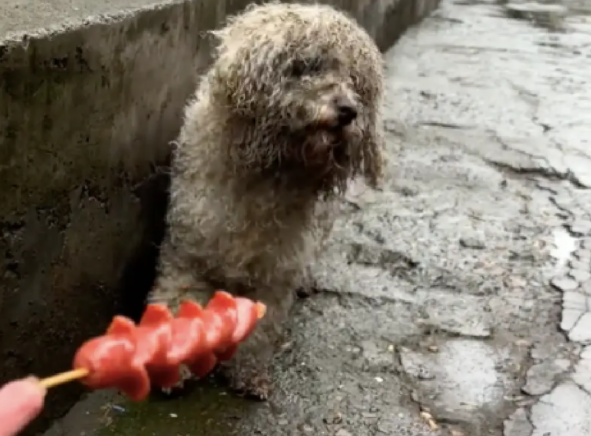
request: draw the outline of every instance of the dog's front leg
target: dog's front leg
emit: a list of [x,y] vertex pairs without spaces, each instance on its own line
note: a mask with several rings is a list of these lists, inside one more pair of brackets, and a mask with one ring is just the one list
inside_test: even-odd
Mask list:
[[[148,303],[165,304],[175,315],[183,300],[190,300],[205,306],[214,289],[198,274],[196,261],[189,256],[187,252],[180,248],[173,247],[169,241],[165,241],[161,248],[157,278],[154,286],[148,297]],[[182,391],[186,381],[194,377],[185,365],[180,366],[180,381],[171,388],[164,388],[160,391],[167,396]]]
[[222,364],[220,368],[221,373],[227,380],[231,389],[248,397],[260,400],[266,400],[269,396],[273,387],[272,372],[272,364],[275,353],[282,342],[285,331],[285,324],[294,301],[294,290],[278,287],[274,288],[258,289],[253,292],[248,292],[245,296],[263,302],[267,307],[266,313],[248,339],[240,345],[236,354],[231,360]]
[[206,304],[211,295],[213,290],[210,284],[201,277],[199,273],[199,260],[192,257],[188,250],[175,246],[166,239],[161,248],[157,272],[157,277],[153,288],[148,297],[148,302],[167,305],[175,314],[181,302],[188,299],[196,302],[200,304]]
[[331,235],[334,227],[336,217],[338,214],[338,202],[333,200],[319,203],[315,215],[316,227],[312,236],[314,241],[314,248],[312,253],[309,257],[302,280],[302,286],[297,289],[297,296],[301,298],[307,298],[317,294],[320,290],[318,289],[316,280],[319,262],[329,248]]

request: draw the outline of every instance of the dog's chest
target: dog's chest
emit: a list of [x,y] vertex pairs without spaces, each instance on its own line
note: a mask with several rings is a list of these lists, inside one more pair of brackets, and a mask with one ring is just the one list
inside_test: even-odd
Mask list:
[[218,234],[218,247],[223,248],[216,257],[214,268],[219,270],[224,280],[229,280],[263,285],[280,283],[289,284],[297,284],[303,274],[314,252],[314,241],[313,234],[303,226],[279,226],[268,223],[254,222],[249,225],[245,225],[238,230],[223,232]]

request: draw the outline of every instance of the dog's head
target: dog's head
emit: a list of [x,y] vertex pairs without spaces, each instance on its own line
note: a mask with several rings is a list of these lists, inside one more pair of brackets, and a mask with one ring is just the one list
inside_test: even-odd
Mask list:
[[217,58],[213,65],[210,85],[215,99],[244,124],[256,130],[256,142],[250,138],[237,145],[241,163],[268,169],[306,173],[306,177],[317,176],[338,184],[338,180],[346,178],[361,167],[363,140],[370,126],[379,86],[378,79],[372,71],[380,69],[380,65],[367,65],[374,53],[370,37],[359,37],[360,29],[346,17],[328,6],[267,3],[262,6],[254,6],[232,20],[227,27],[215,33],[219,39]]

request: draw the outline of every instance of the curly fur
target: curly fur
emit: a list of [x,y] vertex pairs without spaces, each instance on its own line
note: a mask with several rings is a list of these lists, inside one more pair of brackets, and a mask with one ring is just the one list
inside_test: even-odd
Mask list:
[[[315,258],[331,228],[336,213],[335,200],[343,194],[350,179],[362,174],[370,186],[378,186],[383,167],[381,110],[383,89],[383,59],[372,39],[355,21],[329,6],[274,3],[249,6],[242,14],[230,19],[225,28],[212,32],[219,42],[213,64],[202,79],[194,97],[186,107],[184,123],[173,156],[170,205],[167,218],[168,232],[161,249],[158,278],[149,298],[150,302],[163,302],[175,308],[184,297],[206,302],[216,287],[263,301],[268,307],[267,316],[225,370],[234,388],[265,398],[269,385],[267,371],[296,289],[308,284],[307,267]],[[358,116],[348,125],[339,126],[335,102],[338,98],[350,103]]]

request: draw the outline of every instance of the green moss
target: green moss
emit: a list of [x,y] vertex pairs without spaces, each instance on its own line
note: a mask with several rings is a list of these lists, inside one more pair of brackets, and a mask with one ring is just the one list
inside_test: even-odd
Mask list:
[[239,417],[244,415],[249,409],[257,406],[257,404],[228,393],[223,389],[210,385],[203,386],[199,385],[186,396],[173,399],[152,399],[142,402],[132,402],[126,401],[120,404],[123,411],[117,412],[112,408],[105,427],[98,431],[96,436],[135,436],[145,434],[153,436],[169,436],[173,435],[188,436],[220,436],[233,434],[239,425]]

